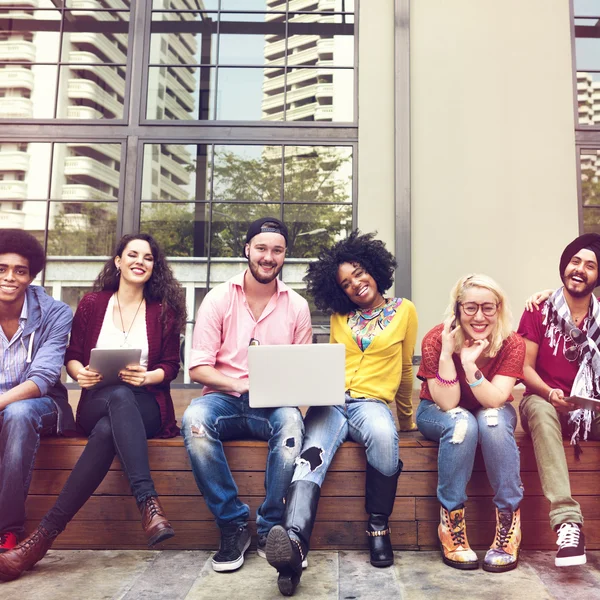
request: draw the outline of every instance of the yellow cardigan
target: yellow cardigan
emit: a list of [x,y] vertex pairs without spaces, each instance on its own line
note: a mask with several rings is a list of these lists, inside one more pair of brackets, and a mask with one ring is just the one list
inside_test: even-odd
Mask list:
[[363,352],[353,338],[351,330],[347,323],[349,315],[333,314],[330,323],[330,343],[343,343],[346,347],[345,387],[352,397],[364,397],[376,399],[390,403],[394,401],[395,395],[398,389],[400,397],[411,398],[413,381],[412,360],[417,334],[418,319],[414,303],[404,298],[402,303],[390,323],[374,337],[367,349]]

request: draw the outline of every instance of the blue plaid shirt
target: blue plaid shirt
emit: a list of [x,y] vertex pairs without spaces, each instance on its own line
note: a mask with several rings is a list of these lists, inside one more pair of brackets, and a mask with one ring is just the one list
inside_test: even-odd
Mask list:
[[27,344],[31,335],[29,335],[23,338],[23,332],[27,319],[27,299],[26,296],[19,319],[19,325],[17,331],[9,342],[1,326],[0,329],[0,348],[1,354],[0,367],[0,394],[10,390],[22,382],[22,377],[26,367],[26,363],[28,356],[28,351]]

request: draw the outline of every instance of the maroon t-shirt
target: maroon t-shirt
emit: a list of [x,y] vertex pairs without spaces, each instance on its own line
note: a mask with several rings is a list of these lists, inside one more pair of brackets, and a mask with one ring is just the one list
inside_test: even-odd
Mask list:
[[[570,394],[571,388],[580,366],[578,361],[569,362],[564,355],[564,336],[560,335],[557,344],[554,348],[550,347],[549,340],[545,335],[547,327],[543,324],[544,316],[540,308],[530,312],[526,310],[523,314],[517,332],[522,336],[538,345],[538,352],[535,367],[536,372],[544,382],[553,389],[561,389],[566,396]],[[526,387],[525,395],[536,393]]]
[[[512,333],[504,342],[497,355],[489,360],[480,370],[486,379],[491,380],[496,375],[502,375],[519,379],[523,378],[523,368],[525,356],[525,342],[518,334]],[[422,361],[416,376],[423,381],[419,398],[433,401],[428,386],[427,379],[435,378],[438,371],[442,345],[441,336],[443,323],[435,327],[426,334],[422,343]],[[461,395],[459,406],[469,409],[481,408],[481,405],[474,395],[466,380],[466,376],[460,360],[460,355],[455,352],[452,356],[461,390]],[[514,400],[511,394],[507,401]]]

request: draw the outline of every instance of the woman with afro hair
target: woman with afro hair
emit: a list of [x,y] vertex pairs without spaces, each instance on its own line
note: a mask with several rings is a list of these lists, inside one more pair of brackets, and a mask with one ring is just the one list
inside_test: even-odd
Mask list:
[[337,450],[347,438],[365,446],[367,463],[365,508],[369,516],[367,528],[371,564],[377,567],[391,566],[394,560],[388,522],[394,503],[397,483],[402,467],[398,449],[398,436],[391,408],[398,390],[405,403],[410,403],[412,387],[412,358],[417,332],[417,314],[414,306],[408,299],[383,296],[392,284],[396,261],[384,244],[372,235],[354,231],[348,238],[321,252],[316,262],[310,264],[305,280],[318,308],[331,313],[330,343],[343,343],[346,348],[345,405],[310,407],[305,418],[305,439],[287,495],[283,524],[272,527],[267,540],[267,560],[279,571],[278,586],[283,595],[292,595],[298,585],[307,553],[322,485],[328,468]]

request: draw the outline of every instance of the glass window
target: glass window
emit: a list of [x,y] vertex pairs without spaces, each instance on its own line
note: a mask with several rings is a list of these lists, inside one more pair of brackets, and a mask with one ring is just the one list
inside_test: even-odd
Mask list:
[[[353,4],[340,0],[325,3],[287,2],[244,2],[232,0],[222,3],[219,12],[192,12],[188,10],[155,10],[152,16],[151,50],[146,115],[151,120],[290,121],[354,122],[354,70],[355,60]],[[174,105],[169,109],[159,107],[166,97]],[[202,77],[192,75],[198,69],[204,72]],[[176,77],[177,70],[185,72]]]
[[119,2],[119,10],[102,8],[101,3],[93,3],[87,10],[67,10],[77,3],[68,2],[58,8],[51,2],[37,2],[38,10],[27,10],[17,2],[13,7],[0,9],[0,108],[0,118],[21,119],[123,119],[124,115],[127,53],[129,42],[129,2]]
[[588,0],[576,0],[574,4],[575,18],[575,52],[577,73],[576,78],[578,121],[580,125],[600,126],[600,2]]

